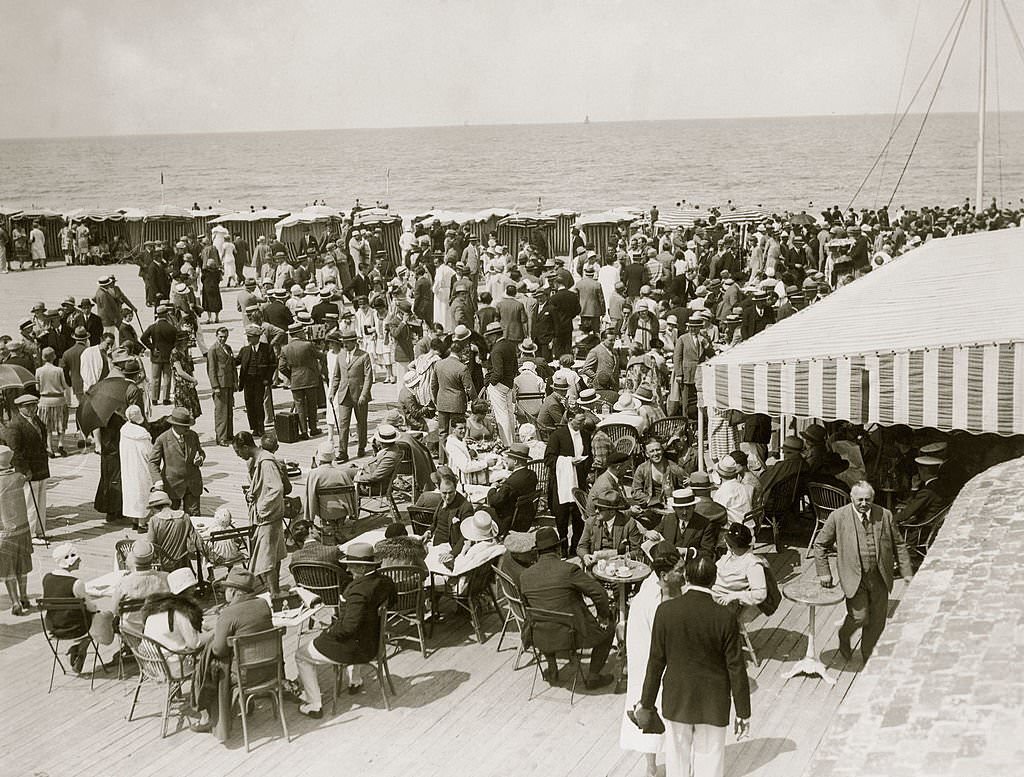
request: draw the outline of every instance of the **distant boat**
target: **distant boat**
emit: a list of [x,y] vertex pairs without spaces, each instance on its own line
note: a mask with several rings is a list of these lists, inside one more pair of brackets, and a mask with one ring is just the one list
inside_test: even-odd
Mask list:
[[584,124],[589,124],[590,122],[589,115],[588,113],[585,117]]

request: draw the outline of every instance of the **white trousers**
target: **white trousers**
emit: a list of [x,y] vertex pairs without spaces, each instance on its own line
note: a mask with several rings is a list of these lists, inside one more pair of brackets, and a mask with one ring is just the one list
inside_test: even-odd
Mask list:
[[726,728],[702,724],[686,724],[665,719],[666,730],[664,740],[664,748],[666,763],[666,777],[723,777],[726,733]]
[[46,500],[46,491],[47,479],[35,481],[26,481],[24,488],[24,497],[27,509],[28,522],[34,536],[39,537],[45,536],[47,507]]
[[[322,702],[317,667],[324,665],[335,667],[341,666],[324,655],[315,648],[313,642],[315,634],[308,637],[296,652],[295,657],[297,670],[303,686],[303,696],[305,701],[315,709],[320,709]],[[346,665],[346,684],[351,685],[358,685],[362,682],[360,665]]]
[[513,431],[515,427],[514,410],[512,399],[512,389],[500,383],[493,385],[488,385],[486,394],[495,418],[501,443],[507,447],[514,442]]

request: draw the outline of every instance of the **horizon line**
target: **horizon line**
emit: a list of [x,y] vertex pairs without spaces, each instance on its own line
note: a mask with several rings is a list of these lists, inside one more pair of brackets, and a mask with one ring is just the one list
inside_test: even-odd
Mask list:
[[[587,113],[586,120],[477,123],[467,121],[460,123],[343,127],[322,127],[274,129],[228,130],[191,130],[176,132],[111,133],[105,134],[15,136],[0,136],[0,142],[44,140],[78,140],[106,138],[131,138],[214,135],[289,133],[388,130],[488,128],[627,124],[640,123],[644,124],[686,122],[721,121],[741,121],[775,119],[805,119],[883,117],[892,116],[887,112],[865,112],[845,114],[834,113],[822,114],[772,114],[741,116],[711,116],[678,118],[593,120]],[[933,112],[933,115],[976,115],[976,110]],[[1020,110],[987,111],[986,114],[1013,114],[1024,113]],[[923,112],[911,112],[907,116],[921,116]]]

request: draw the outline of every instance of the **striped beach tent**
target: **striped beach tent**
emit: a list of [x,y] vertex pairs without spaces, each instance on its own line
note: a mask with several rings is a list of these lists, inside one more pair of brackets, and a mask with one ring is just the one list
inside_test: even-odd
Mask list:
[[207,233],[212,226],[221,225],[230,231],[232,235],[239,234],[252,246],[256,245],[258,237],[264,236],[270,239],[275,234],[275,225],[290,212],[269,208],[263,208],[253,211],[241,211],[227,214],[208,220],[206,225]]
[[[173,247],[176,242],[184,235],[196,232],[195,220],[190,210],[171,206],[162,205],[143,211],[142,219],[142,242],[149,241],[164,241],[168,247]],[[126,218],[130,218],[131,213],[126,213]]]
[[554,216],[546,216],[539,213],[531,214],[524,214],[516,213],[499,220],[497,227],[497,236],[498,242],[506,247],[510,255],[514,257],[518,255],[521,244],[529,240],[532,235],[538,233],[542,235],[550,248],[552,244],[554,227],[556,220]]
[[732,209],[720,214],[717,221],[722,224],[746,224],[760,222],[771,217],[770,213],[759,206],[754,207],[740,207]]
[[571,228],[576,222],[580,212],[574,210],[558,208],[541,211],[542,215],[551,216],[556,219],[553,232],[553,239],[550,246],[551,250],[555,255],[564,256],[569,256],[572,241]]
[[708,217],[708,212],[694,208],[671,208],[659,212],[656,226],[668,231],[678,228],[686,229],[695,226],[696,222],[701,219],[706,220]]
[[343,216],[341,212],[334,208],[319,206],[306,206],[300,211],[288,215],[276,223],[275,227],[277,238],[286,245],[290,255],[294,256],[303,236],[307,231],[319,241],[329,232],[332,222],[340,223]]
[[618,227],[622,225],[630,225],[640,218],[637,214],[621,209],[616,209],[597,213],[581,215],[576,222],[586,236],[587,243],[598,255],[603,257],[610,242],[617,233]]
[[[131,237],[130,230],[123,211],[91,208],[83,208],[64,213],[64,220],[69,224],[74,226],[84,222],[90,231],[90,240],[103,240],[110,243],[115,235],[120,237],[131,247]],[[56,250],[60,253],[59,243]]]
[[193,223],[196,236],[201,236],[209,233],[211,220],[234,212],[233,209],[223,206],[212,206],[190,211],[193,217]]
[[367,208],[354,213],[353,222],[354,226],[372,230],[381,229],[385,250],[392,263],[397,264],[401,257],[400,239],[403,231],[402,216],[385,208]]
[[700,402],[705,406],[777,415],[786,414],[823,419],[965,431],[972,433],[1024,434],[1024,311],[1020,290],[1024,285],[1024,229],[1018,228],[933,240],[863,277],[702,365],[698,380]]
[[60,213],[48,209],[31,207],[21,210],[11,215],[9,220],[10,226],[19,226],[27,233],[31,230],[33,221],[38,221],[45,238],[45,247],[47,259],[58,258],[62,257],[59,234],[64,225],[64,219]]

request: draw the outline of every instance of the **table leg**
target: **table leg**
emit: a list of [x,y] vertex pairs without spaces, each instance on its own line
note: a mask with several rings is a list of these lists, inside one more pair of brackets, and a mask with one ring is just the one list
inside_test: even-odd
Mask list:
[[809,605],[808,643],[804,658],[798,661],[795,666],[783,675],[786,680],[801,674],[820,677],[831,686],[835,685],[835,679],[828,674],[825,665],[818,659],[815,643],[815,606]]
[[619,664],[616,676],[615,693],[623,693],[622,686],[623,682],[626,677],[626,625],[627,585],[619,583],[618,588],[619,609],[616,630],[616,639],[618,643],[618,650]]

